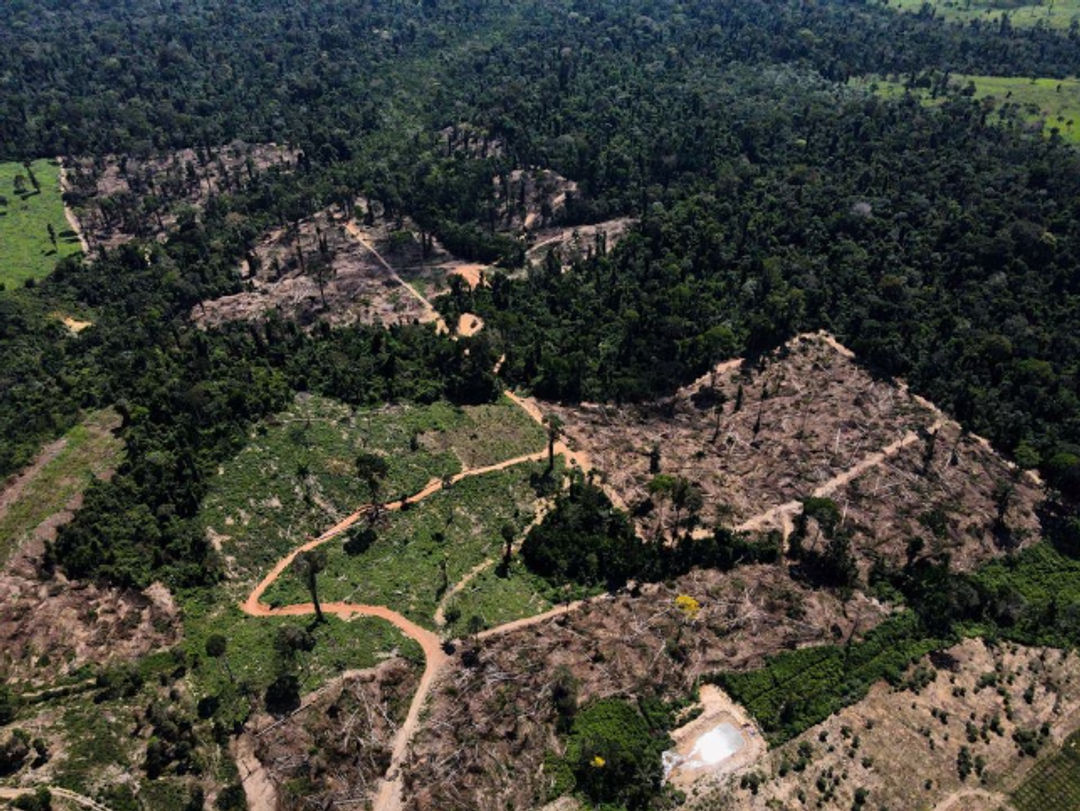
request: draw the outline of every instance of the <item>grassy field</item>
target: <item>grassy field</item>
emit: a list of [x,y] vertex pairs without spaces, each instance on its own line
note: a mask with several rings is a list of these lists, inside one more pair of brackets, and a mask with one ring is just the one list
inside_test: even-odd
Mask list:
[[[313,625],[308,617],[288,618],[253,618],[244,614],[226,599],[215,600],[210,608],[205,593],[198,598],[184,601],[185,647],[190,657],[198,662],[192,673],[199,695],[220,696],[224,704],[235,704],[235,713],[242,716],[247,707],[240,694],[248,693],[260,700],[267,686],[283,671],[294,672],[298,676],[301,694],[310,692],[344,671],[372,667],[395,652],[422,666],[423,656],[419,646],[388,623],[374,618],[358,618],[348,622],[329,616],[326,623]],[[281,626],[311,629],[315,644],[311,652],[298,652],[291,658],[284,657],[275,646]],[[213,634],[223,634],[228,641],[227,654],[218,662],[205,655],[206,639]]]
[[544,441],[540,428],[507,400],[492,405],[458,408],[446,403],[355,412],[344,404],[321,397],[301,396],[288,411],[267,421],[253,434],[249,445],[221,469],[203,505],[203,523],[230,559],[233,575],[242,580],[266,569],[307,537],[319,533],[370,500],[368,489],[355,476],[355,457],[362,452],[375,452],[385,457],[389,470],[379,495],[384,502],[421,490],[432,479],[456,473],[465,466],[480,466],[542,449]]
[[[516,536],[533,519],[536,497],[529,478],[542,473],[546,464],[521,464],[506,470],[466,479],[447,490],[441,491],[405,512],[386,514],[377,528],[377,540],[366,550],[353,556],[346,553],[340,540],[326,544],[328,564],[319,581],[320,600],[388,605],[418,623],[433,628],[433,614],[443,591],[488,557],[498,557],[503,546],[501,528],[510,523]],[[264,599],[273,606],[310,601],[307,591],[300,579],[288,571],[267,591]],[[445,564],[446,581],[441,573]]]
[[506,573],[492,566],[473,578],[449,602],[446,610],[447,630],[450,637],[463,637],[474,631],[490,628],[518,619],[544,612],[553,607],[551,589],[543,579],[528,572],[520,560],[515,559]]
[[35,473],[6,511],[0,512],[0,562],[6,560],[10,553],[25,541],[35,528],[51,516],[64,510],[70,501],[84,490],[93,478],[113,469],[119,464],[123,455],[123,443],[113,435],[112,429],[119,424],[119,416],[110,409],[90,415],[83,423],[72,428],[62,439],[58,452]]
[[1012,796],[1017,811],[1041,811],[1052,808],[1068,809],[1080,807],[1080,732],[1076,732],[1069,737],[1060,751],[1040,761]]
[[[950,85],[963,89],[971,82],[975,87],[974,97],[978,99],[989,98],[994,100],[996,110],[1001,111],[1007,105],[1016,105],[1022,118],[1031,123],[1042,123],[1044,135],[1049,136],[1055,127],[1064,140],[1080,146],[1080,79],[1038,79],[952,74]],[[897,97],[904,95],[905,87],[901,82],[872,77],[852,81],[885,97]],[[926,89],[913,89],[925,104],[941,103],[942,98],[932,99]]]
[[[31,163],[31,171],[40,189],[36,190],[29,180],[30,174],[20,162],[0,163],[0,283],[9,290],[22,284],[28,279],[41,279],[51,272],[60,258],[78,252],[81,248],[77,237],[71,230],[65,217],[59,182],[59,168],[53,161],[39,160]],[[57,237],[56,247],[52,243],[47,229],[50,224],[53,228]],[[22,178],[25,183],[25,191],[16,191],[16,178]]]
[[1067,30],[1074,19],[1080,19],[1080,0],[1052,0],[1048,2],[1017,5],[1005,8],[1002,3],[980,2],[969,0],[881,0],[883,6],[904,12],[917,13],[928,3],[933,9],[935,16],[941,19],[966,23],[978,19],[985,24],[1000,25],[1002,16],[1007,13],[1011,26],[1016,27],[1033,27],[1041,22],[1051,29]]

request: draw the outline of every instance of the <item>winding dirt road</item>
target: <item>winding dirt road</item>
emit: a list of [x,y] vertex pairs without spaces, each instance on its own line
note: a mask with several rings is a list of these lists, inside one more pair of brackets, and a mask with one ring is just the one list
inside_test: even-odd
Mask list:
[[[108,807],[90,798],[61,787],[46,785],[45,787],[54,797],[64,799],[93,811],[111,811]],[[20,796],[33,793],[37,787],[21,789],[0,788],[0,800],[13,800]]]
[[[409,744],[418,726],[420,714],[435,680],[449,659],[437,634],[420,626],[388,607],[344,602],[321,603],[322,612],[348,620],[358,616],[376,617],[388,621],[420,645],[425,657],[425,668],[404,722],[395,734],[390,765],[378,787],[372,808],[376,811],[396,811],[401,807],[402,783],[401,767]],[[240,606],[245,613],[255,617],[306,616],[314,613],[314,604],[308,603],[272,607],[262,602],[263,595],[301,552],[313,549],[339,536],[372,510],[372,505],[365,505],[315,538],[309,540],[281,559],[259,583]],[[918,440],[919,433],[912,431],[820,485],[812,492],[815,497],[826,496]],[[535,625],[576,610],[591,601],[581,600],[483,631],[475,638],[484,640]],[[738,529],[744,531],[757,530],[779,520],[786,538],[791,532],[794,518],[801,509],[801,501],[792,501],[774,507],[740,525]],[[548,454],[545,450],[481,467],[464,469],[447,480],[452,483],[526,463],[544,460]],[[402,499],[382,505],[383,510],[396,511],[430,497],[444,488],[444,480],[432,479],[423,489]],[[435,613],[435,623],[441,627],[445,622],[444,610],[449,598],[460,591],[466,583],[494,562],[490,559],[476,566],[448,591]],[[591,469],[587,454],[571,451],[563,442],[556,442],[553,450],[570,464],[587,472]],[[535,400],[508,391],[507,396],[535,421],[542,424],[545,417]],[[397,279],[397,274],[359,234],[351,221],[347,227]],[[829,344],[844,354],[850,352],[829,336]],[[404,285],[433,312],[434,308],[412,288]],[[724,365],[725,369],[736,367],[742,361],[734,360]],[[616,495],[612,499],[621,509],[626,507]],[[935,431],[944,421],[943,415],[931,428]]]

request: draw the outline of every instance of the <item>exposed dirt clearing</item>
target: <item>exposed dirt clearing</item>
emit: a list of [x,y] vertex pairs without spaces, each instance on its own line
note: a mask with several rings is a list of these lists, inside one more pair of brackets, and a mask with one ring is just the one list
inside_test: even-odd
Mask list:
[[[766,655],[789,647],[832,640],[827,629],[836,624],[850,630],[855,614],[861,615],[860,631],[874,626],[883,614],[882,609],[858,595],[846,606],[830,595],[796,586],[779,567],[749,566],[734,572],[696,571],[670,584],[642,586],[640,595],[603,596],[479,634],[475,665],[447,668],[429,702],[429,716],[414,739],[404,778],[409,809],[467,809],[528,808],[545,793],[544,754],[561,746],[554,733],[555,708],[551,697],[552,675],[559,666],[567,666],[580,682],[580,702],[602,697],[643,695],[684,696],[703,672],[754,667]],[[678,594],[690,594],[702,604],[698,617],[690,622],[674,602]],[[512,771],[494,764],[515,764]],[[473,642],[463,641],[462,646],[471,651]]]
[[[692,785],[717,779],[757,760],[766,750],[767,746],[757,727],[741,705],[736,703],[716,686],[705,684],[700,689],[700,705],[702,712],[696,719],[670,733],[675,745],[671,751],[682,759],[670,772],[667,780],[680,789],[686,791]],[[697,743],[704,734],[724,723],[731,724],[742,736],[742,747],[719,763],[714,765],[693,762],[694,751]]]
[[471,313],[463,313],[460,317],[456,329],[456,334],[462,337],[470,337],[477,334],[484,328],[484,320],[478,316]]
[[[757,809],[801,807],[796,795],[802,791],[810,808],[823,798],[817,779],[825,772],[838,780],[826,807],[850,808],[858,786],[869,790],[868,807],[972,809],[1011,807],[1006,795],[1021,781],[1036,761],[1020,755],[1012,734],[1018,730],[1037,730],[1046,722],[1055,741],[1075,729],[1080,698],[1080,657],[1074,652],[1006,645],[992,647],[972,638],[942,652],[925,657],[920,664],[930,680],[918,692],[877,683],[863,700],[850,706],[767,755],[752,767],[766,778],[756,795],[738,787],[738,774],[712,791],[703,791],[687,805],[695,809]],[[974,772],[963,781],[957,769],[961,747],[967,747],[973,766],[978,757],[984,765],[985,785]],[[810,745],[813,754],[806,770],[787,769],[781,778],[780,764],[796,762],[799,745]],[[1048,754],[1051,744],[1046,742],[1039,755]],[[1030,688],[1031,703],[1022,696]]]
[[558,228],[547,228],[536,231],[533,235],[535,241],[527,250],[527,259],[532,262],[542,262],[549,251],[554,251],[560,266],[565,270],[575,262],[599,250],[611,251],[629,231],[636,221],[630,218],[624,217],[590,225]]
[[83,239],[84,251],[100,246],[112,248],[136,238],[161,240],[177,223],[180,210],[189,207],[199,211],[211,196],[239,188],[256,174],[275,166],[291,172],[298,158],[298,150],[274,144],[234,143],[206,150],[182,149],[145,158],[128,155],[62,159],[66,189],[76,200],[74,211],[81,229],[72,227]]
[[202,303],[191,310],[192,320],[201,325],[216,325],[229,320],[261,320],[273,311],[304,326],[326,321],[336,326],[358,323],[386,325],[434,320],[432,308],[417,297],[365,242],[358,241],[348,229],[348,224],[328,211],[323,211],[291,228],[272,231],[261,240],[239,272],[247,279],[248,290]]
[[[851,352],[826,333],[799,336],[752,368],[738,360],[728,361],[667,400],[654,405],[622,408],[593,404],[571,407],[543,404],[563,419],[567,442],[584,451],[622,504],[647,506],[651,452],[659,450],[659,472],[683,476],[700,485],[705,495],[704,527],[722,523],[746,531],[779,530],[788,537],[805,496],[828,497],[840,502],[845,524],[857,523],[856,550],[898,557],[912,534],[929,538],[927,511],[938,511],[949,526],[948,549],[964,567],[1001,551],[1002,542],[994,497],[1003,487],[1011,490],[1005,516],[1014,547],[1037,535],[1039,524],[1034,511],[1043,495],[1034,478],[1022,475],[978,438],[962,434],[958,425],[921,398],[913,397],[904,384],[877,381],[853,362]],[[649,514],[638,521],[639,533],[655,532],[656,518]],[[931,458],[926,472],[919,460]]]

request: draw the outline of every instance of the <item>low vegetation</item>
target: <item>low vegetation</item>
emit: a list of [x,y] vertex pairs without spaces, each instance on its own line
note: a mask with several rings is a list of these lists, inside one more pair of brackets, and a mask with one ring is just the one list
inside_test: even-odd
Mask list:
[[1073,0],[1055,0],[1044,2],[1000,2],[996,0],[881,0],[883,6],[927,18],[935,17],[951,22],[956,21],[968,24],[977,24],[988,30],[1007,32],[1013,27],[1022,28],[1041,26],[1052,29],[1071,30],[1080,18],[1080,4]]
[[[520,533],[533,517],[537,497],[531,481],[543,475],[546,466],[540,463],[518,465],[502,471],[466,478],[405,510],[385,514],[372,522],[362,521],[350,536],[325,544],[327,561],[318,581],[319,600],[389,606],[422,625],[431,626],[437,604],[446,590],[474,567],[488,559],[499,560],[504,546],[502,527],[509,524],[513,535]],[[279,578],[265,594],[263,600],[273,606],[311,601],[307,587],[292,571]]]
[[1012,794],[1012,800],[1018,811],[1039,811],[1046,808],[1069,808],[1080,807],[1080,731],[1069,736],[1060,750],[1040,761],[1024,781]]
[[119,419],[115,412],[107,410],[88,415],[83,422],[71,429],[57,442],[47,447],[37,465],[18,480],[18,492],[11,502],[0,506],[0,564],[37,529],[52,517],[57,522],[93,479],[112,472],[122,459],[123,444],[112,431],[119,426]]
[[61,258],[81,251],[79,240],[66,220],[61,195],[58,166],[55,161],[37,160],[25,163],[14,162],[0,163],[0,272],[0,288],[12,289],[27,282],[43,278],[51,272]]
[[1009,126],[1019,121],[1026,122],[1032,132],[1041,132],[1046,138],[1057,137],[1074,145],[1080,145],[1080,78],[1038,78],[928,73],[900,81],[898,77],[886,78],[868,77],[852,82],[887,97],[897,97],[910,93],[926,105],[938,105],[957,95],[980,101],[989,115],[986,120]]

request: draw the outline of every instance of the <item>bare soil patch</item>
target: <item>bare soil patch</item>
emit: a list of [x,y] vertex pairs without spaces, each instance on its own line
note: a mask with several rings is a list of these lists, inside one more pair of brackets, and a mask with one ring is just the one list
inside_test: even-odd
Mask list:
[[[395,658],[370,671],[348,675],[325,688],[301,709],[281,722],[271,724],[268,718],[257,719],[251,737],[254,755],[263,766],[265,776],[276,786],[277,808],[294,809],[363,806],[374,793],[390,762],[394,738],[408,710],[419,679],[419,671],[403,659]],[[252,808],[267,807],[248,792],[249,804]],[[290,791],[290,785],[304,785],[303,792]]]
[[68,581],[61,574],[43,580],[27,555],[20,555],[0,577],[0,678],[8,682],[19,681],[29,690],[72,673],[85,664],[133,660],[151,651],[176,643],[180,636],[178,611],[167,589],[158,583],[141,592],[96,587],[90,583]]
[[[742,706],[731,700],[724,692],[714,685],[701,686],[699,705],[702,713],[689,723],[671,732],[675,745],[673,750],[681,759],[668,776],[669,782],[683,790],[703,780],[716,780],[745,766],[753,763],[766,752],[766,743],[753,720]],[[742,745],[739,750],[716,765],[694,762],[695,749],[702,737],[721,724],[728,724],[742,735]]]
[[[753,365],[732,360],[662,402],[636,406],[589,404],[572,407],[544,404],[563,419],[567,444],[586,453],[611,489],[631,508],[645,513],[638,521],[639,532],[654,534],[660,514],[648,508],[652,458],[659,453],[659,472],[685,477],[703,488],[703,523],[763,531],[777,528],[789,533],[801,499],[813,495],[833,497],[841,507],[845,527],[855,527],[855,549],[863,553],[865,567],[871,553],[898,558],[912,536],[926,537],[926,551],[947,549],[964,568],[1037,535],[1038,521],[1034,511],[1042,492],[1030,477],[1021,476],[977,438],[962,435],[958,427],[899,383],[875,379],[828,335],[803,335]],[[1002,521],[998,522],[999,491],[1010,490]]]
[[430,320],[430,314],[414,294],[407,290],[365,245],[346,230],[347,222],[328,211],[323,211],[291,228],[275,230],[264,237],[239,271],[248,289],[243,292],[203,303],[192,310],[192,318],[199,324],[209,326],[232,320],[260,320],[275,310],[283,317],[307,326],[326,320],[335,325],[411,323],[416,320]]
[[563,227],[547,227],[538,229],[530,235],[532,242],[527,252],[528,259],[534,263],[543,261],[549,252],[554,252],[557,260],[564,271],[576,262],[596,253],[613,249],[630,230],[635,222],[632,218],[622,217],[594,224]]
[[258,173],[275,166],[290,172],[295,166],[299,153],[297,149],[275,144],[234,143],[209,149],[185,149],[148,156],[117,155],[63,159],[65,192],[81,227],[75,229],[90,247],[112,248],[136,238],[161,239],[177,222],[183,208],[201,209],[212,195],[240,188]]
[[[850,629],[858,614],[860,630],[872,627],[883,615],[883,609],[859,595],[845,606],[833,596],[800,588],[776,567],[753,566],[727,574],[698,570],[670,585],[645,586],[640,596],[599,597],[579,609],[508,633],[488,632],[470,667],[457,661],[431,694],[428,717],[413,739],[411,755],[402,767],[407,809],[490,809],[535,807],[544,801],[548,783],[542,768],[545,753],[560,746],[554,731],[555,712],[551,692],[553,671],[564,665],[580,680],[579,701],[612,696],[658,693],[670,698],[687,693],[701,674],[717,670],[754,667],[767,655],[789,647],[829,641],[831,626]],[[674,603],[681,592],[697,598],[701,612],[691,621]],[[471,641],[462,645],[471,652]]]
[[[857,788],[868,789],[867,807],[900,809],[933,808],[998,808],[1037,760],[1021,754],[1013,733],[1049,728],[1040,754],[1046,754],[1080,723],[1080,658],[1073,652],[1009,645],[988,645],[979,640],[967,640],[945,651],[931,655],[912,668],[911,674],[921,671],[927,682],[921,688],[894,689],[881,682],[863,699],[779,748],[751,768],[765,779],[756,794],[741,786],[738,774],[717,788],[700,790],[686,805],[695,809],[723,809],[816,807],[819,800],[827,807],[851,808]],[[957,763],[965,746],[972,762],[972,771],[962,780]],[[791,768],[807,744],[813,752],[803,770]]]

